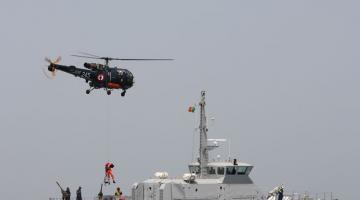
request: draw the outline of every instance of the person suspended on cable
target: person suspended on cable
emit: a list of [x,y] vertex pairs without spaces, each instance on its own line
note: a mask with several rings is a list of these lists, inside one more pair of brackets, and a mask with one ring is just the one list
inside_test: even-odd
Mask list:
[[111,178],[114,184],[115,182],[114,176],[112,172],[112,168],[114,168],[114,164],[110,162],[107,162],[105,165],[105,174],[104,183],[106,184],[110,184],[110,183]]

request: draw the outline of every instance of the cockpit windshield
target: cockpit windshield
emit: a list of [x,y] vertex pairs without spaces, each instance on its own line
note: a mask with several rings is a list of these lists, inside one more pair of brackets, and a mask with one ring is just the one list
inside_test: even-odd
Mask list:
[[117,69],[117,71],[119,74],[120,75],[121,75],[125,72],[121,69]]

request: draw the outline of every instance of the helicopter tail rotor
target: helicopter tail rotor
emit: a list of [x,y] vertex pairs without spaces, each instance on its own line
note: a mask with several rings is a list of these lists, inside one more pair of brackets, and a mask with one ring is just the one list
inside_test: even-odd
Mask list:
[[48,70],[49,71],[51,72],[52,76],[50,76],[46,73],[44,69],[43,70],[44,73],[46,77],[50,78],[48,79],[52,79],[54,78],[56,74],[56,70],[55,65],[61,61],[61,57],[59,56],[54,60],[52,62],[52,60],[46,57],[45,56],[45,61],[49,63]]

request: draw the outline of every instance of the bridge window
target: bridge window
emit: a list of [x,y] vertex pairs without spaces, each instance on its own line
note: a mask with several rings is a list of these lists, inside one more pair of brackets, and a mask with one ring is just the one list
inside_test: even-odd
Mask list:
[[222,175],[224,175],[224,170],[225,172],[224,167],[218,167],[217,170],[217,174]]
[[215,167],[208,167],[207,170],[208,170],[208,174],[216,174]]
[[242,175],[244,175],[246,173],[247,167],[245,166],[239,166],[241,167],[237,167],[237,174]]
[[227,167],[226,170],[226,174],[229,175],[242,175],[246,174],[247,168],[249,167],[245,166],[237,166],[233,167]]
[[229,175],[235,175],[236,173],[236,168],[234,167],[227,167],[226,170],[226,174]]

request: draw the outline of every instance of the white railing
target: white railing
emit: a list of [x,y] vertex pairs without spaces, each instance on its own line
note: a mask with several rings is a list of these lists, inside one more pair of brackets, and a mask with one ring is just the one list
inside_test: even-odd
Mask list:
[[[82,200],[131,200],[131,196],[122,196],[120,197],[112,195],[105,195],[101,198],[103,199],[99,199],[99,197],[83,197]],[[51,198],[48,199],[51,200],[63,200],[63,198],[54,197],[56,198],[51,197]],[[70,200],[76,200],[76,197],[71,197]]]
[[298,193],[288,194],[284,195],[284,197],[288,197],[292,200],[339,200],[332,192],[326,193],[319,193],[311,194],[304,192],[306,193]]

